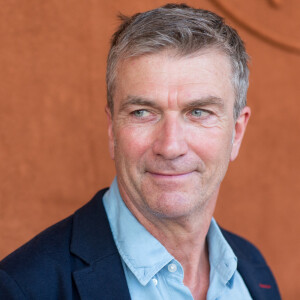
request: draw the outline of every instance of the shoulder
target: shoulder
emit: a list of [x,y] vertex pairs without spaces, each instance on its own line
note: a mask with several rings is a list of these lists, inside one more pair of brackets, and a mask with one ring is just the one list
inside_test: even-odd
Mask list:
[[54,259],[61,260],[62,254],[64,257],[64,252],[69,247],[67,246],[69,243],[71,234],[72,224],[73,215],[67,218],[48,228],[39,234],[22,246],[15,251],[0,262],[0,267],[1,269],[9,267],[16,264],[16,267],[18,267],[22,261],[22,265],[29,261],[31,266],[34,262],[39,260],[42,257],[46,257],[50,256]]
[[[50,296],[51,291],[57,290],[55,279],[63,282],[67,275],[65,269],[70,267],[69,243],[71,234],[72,220],[72,216],[64,220],[47,229],[38,235],[0,262],[0,296],[14,299],[12,295],[18,291],[30,298],[33,290],[43,295],[44,291],[48,291]],[[61,280],[57,277],[61,277]],[[23,299],[21,297],[17,299]]]
[[[74,224],[79,217],[84,218],[84,222],[81,222],[77,227],[90,228],[86,223],[90,222],[89,214],[95,210],[96,204],[102,197],[105,191],[101,190],[94,198],[73,214],[65,219],[57,223],[45,230],[1,261],[0,262],[0,299],[23,299],[20,297],[6,296],[8,292],[14,293],[19,290],[20,294],[24,294],[30,299],[36,299],[31,295],[43,295],[42,299],[51,299],[51,295],[57,293],[59,289],[68,290],[64,287],[72,286],[72,273],[75,269],[79,269],[87,265],[79,258],[73,255],[71,250],[72,238],[74,234]],[[69,298],[64,294],[64,299]]]

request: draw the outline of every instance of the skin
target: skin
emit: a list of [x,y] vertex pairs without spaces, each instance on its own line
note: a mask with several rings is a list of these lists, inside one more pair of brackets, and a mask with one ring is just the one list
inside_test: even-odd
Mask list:
[[120,63],[116,80],[113,117],[108,108],[106,109],[109,123],[108,130],[110,155],[115,161],[119,190],[126,205],[143,226],[165,246],[168,251],[180,262],[184,270],[184,283],[192,292],[194,299],[205,299],[209,283],[209,264],[206,237],[215,206],[219,189],[228,167],[229,162],[237,157],[250,114],[250,109],[245,107],[236,121],[233,116],[234,92],[231,80],[231,67],[228,57],[216,50],[210,49],[192,56],[179,58],[169,52],[165,52],[128,59]]

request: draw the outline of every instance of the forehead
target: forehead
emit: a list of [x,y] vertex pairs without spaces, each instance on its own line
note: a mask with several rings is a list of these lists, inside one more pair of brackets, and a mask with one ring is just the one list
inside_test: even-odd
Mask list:
[[232,83],[232,73],[230,59],[224,54],[219,51],[210,49],[211,50],[202,51],[190,56],[179,57],[167,51],[156,54],[146,55],[127,59],[119,64],[116,80],[115,100],[119,101],[128,95],[155,98],[163,98],[171,93],[175,93],[181,98],[195,98],[205,96],[215,96],[221,98],[234,98],[234,93]]

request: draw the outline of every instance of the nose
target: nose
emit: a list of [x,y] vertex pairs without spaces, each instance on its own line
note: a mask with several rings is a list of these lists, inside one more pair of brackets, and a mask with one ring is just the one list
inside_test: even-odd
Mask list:
[[158,129],[156,133],[157,134],[153,145],[153,152],[157,155],[161,156],[165,159],[172,160],[177,158],[186,154],[188,150],[188,146],[185,135],[184,129],[184,125],[178,116],[165,116],[161,121],[161,125]]

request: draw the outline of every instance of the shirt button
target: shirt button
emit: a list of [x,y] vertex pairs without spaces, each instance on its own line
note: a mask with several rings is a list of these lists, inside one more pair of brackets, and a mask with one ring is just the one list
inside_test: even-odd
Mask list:
[[176,264],[172,263],[168,265],[168,271],[172,273],[173,273],[177,271],[177,267]]
[[152,281],[155,287],[156,285],[157,287],[158,281],[156,278],[153,278]]

